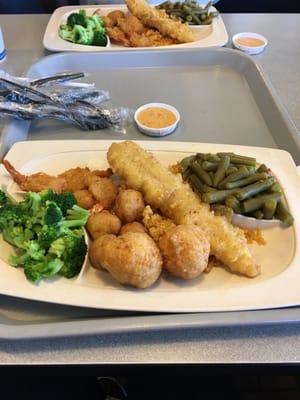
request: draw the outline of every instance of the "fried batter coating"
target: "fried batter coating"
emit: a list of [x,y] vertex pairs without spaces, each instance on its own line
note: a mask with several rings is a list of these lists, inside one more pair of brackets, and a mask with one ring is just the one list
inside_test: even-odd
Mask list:
[[89,247],[89,258],[91,263],[95,268],[100,270],[103,269],[100,263],[100,256],[104,247],[105,247],[107,241],[111,241],[110,240],[115,238],[117,236],[110,234],[106,234],[101,236],[100,236],[91,243]]
[[138,191],[131,189],[127,189],[125,190],[121,190],[116,197],[115,206],[114,210],[117,216],[121,219],[123,223],[127,223],[140,220],[142,219],[143,213],[145,206],[144,200],[142,194]]
[[108,153],[108,160],[114,171],[124,179],[129,187],[141,191],[147,203],[153,207],[160,209],[163,214],[172,219],[175,224],[180,225],[191,224],[200,226],[209,239],[212,254],[226,265],[231,271],[251,277],[256,276],[260,271],[252,256],[244,232],[239,228],[232,225],[224,216],[215,216],[209,209],[208,205],[201,202],[196,194],[192,191],[188,185],[183,183],[180,177],[173,174],[156,160],[151,153],[147,152],[131,140],[118,143],[113,143],[110,147]]
[[125,0],[127,6],[131,13],[139,19],[140,19],[142,23],[150,27],[155,28],[164,36],[168,36],[176,40],[180,43],[192,42],[195,39],[191,30],[187,25],[175,20],[171,19],[164,10],[159,10],[151,6],[144,0]]
[[162,260],[160,252],[157,246],[150,236],[144,233],[128,232],[118,237],[110,235],[105,235],[98,239],[97,243],[93,243],[90,249],[90,257],[91,261],[96,268],[102,267],[108,271],[118,281],[123,284],[127,284],[139,288],[146,288],[150,286],[159,278],[162,268]]
[[109,209],[113,204],[115,200],[118,193],[118,189],[116,185],[108,178],[99,178],[93,181],[93,183],[89,185],[88,189],[93,196],[97,201],[98,202],[103,205],[104,208]]
[[143,224],[142,224],[138,222],[130,222],[132,223],[128,223],[124,225],[123,225],[120,231],[121,236],[122,235],[127,232],[134,232],[147,233],[146,229]]
[[122,45],[126,47],[130,47],[130,41],[125,34],[118,26],[113,26],[115,27],[108,27],[107,26],[106,31],[109,37],[112,41]]
[[60,193],[67,191],[67,182],[65,177],[57,177],[46,174],[41,172],[26,176],[27,175],[23,175],[16,170],[8,160],[3,160],[2,163],[13,179],[18,185],[22,190],[27,191],[39,192],[45,189],[50,188],[54,190],[55,192]]
[[87,189],[81,189],[83,190],[78,190],[73,193],[75,198],[77,202],[77,205],[83,208],[87,209],[91,209],[95,203],[95,199]]
[[144,226],[148,229],[150,236],[157,242],[167,231],[176,226],[171,220],[162,216],[157,213],[154,213],[150,206],[148,206],[150,205],[146,206],[143,212],[143,222]]
[[118,234],[121,228],[121,222],[119,218],[115,215],[106,210],[104,210],[98,213],[92,213],[89,217],[87,222],[86,227],[89,233],[94,240],[100,236],[106,234]]
[[162,253],[164,266],[168,272],[177,277],[185,279],[192,279],[197,277],[207,268],[210,249],[210,245],[208,240],[203,231],[200,227],[193,225],[178,225],[166,232],[159,240],[158,245]]

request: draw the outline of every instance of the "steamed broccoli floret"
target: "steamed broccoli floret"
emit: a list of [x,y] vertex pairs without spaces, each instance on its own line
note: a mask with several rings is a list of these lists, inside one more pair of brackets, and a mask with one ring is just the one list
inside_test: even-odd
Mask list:
[[74,42],[78,44],[89,45],[91,45],[93,40],[94,34],[92,30],[88,30],[83,27],[79,25],[75,25],[73,29],[74,33]]
[[73,27],[72,27],[68,25],[60,25],[59,32],[59,36],[64,40],[74,43],[75,41],[75,36],[74,32]]
[[80,207],[76,205],[74,205],[71,209],[67,211],[67,213],[66,218],[62,221],[61,226],[65,228],[73,228],[80,227],[85,225],[88,219],[89,215],[89,211]]
[[74,27],[74,25],[80,25],[85,27],[87,22],[86,13],[84,9],[82,9],[77,13],[71,13],[67,19],[67,25]]
[[24,272],[27,279],[32,282],[37,283],[43,278],[47,278],[53,276],[59,272],[63,265],[63,261],[57,258],[51,259],[49,257],[45,257],[42,261],[35,261],[31,260],[27,262],[24,268]]
[[10,222],[7,227],[3,229],[2,235],[3,233],[3,239],[12,245],[16,247],[21,249],[25,249],[26,247],[26,243],[31,240],[32,240],[34,236],[34,232],[33,231],[23,227],[24,226],[17,226]]
[[39,193],[40,197],[41,197],[42,203],[46,203],[46,201],[51,201],[56,203],[57,205],[61,210],[63,215],[65,216],[67,212],[67,210],[72,208],[77,202],[75,196],[70,192],[66,192],[59,194],[55,192],[51,189],[47,189]]
[[94,15],[95,16],[88,17],[87,20],[86,29],[94,30],[98,30],[101,32],[105,33],[105,29],[102,21],[98,16]]
[[93,43],[91,43],[95,46],[106,46],[107,44],[107,38],[105,34],[100,31],[96,30],[98,31],[94,31],[94,36]]
[[2,206],[8,203],[8,198],[6,193],[2,190],[0,190],[0,205]]
[[38,241],[39,245],[43,248],[48,249],[53,241],[54,241],[59,237],[60,233],[60,229],[56,226],[50,226],[44,225],[40,231],[38,233]]
[[21,266],[25,265],[32,260],[39,261],[43,261],[45,257],[45,250],[41,248],[39,244],[35,240],[31,240],[29,241],[24,243],[24,248],[20,251],[18,255],[11,255],[9,258],[9,263],[14,266]]
[[3,231],[10,223],[10,226],[14,225],[19,225],[22,223],[23,217],[23,212],[21,208],[18,204],[7,204],[0,208],[0,231]]
[[87,250],[87,246],[85,242],[84,238],[76,235],[67,235],[60,238],[53,242],[49,250],[49,253],[53,254],[63,261],[63,267],[59,270],[59,274],[67,278],[71,278],[78,274],[82,267],[86,254]]

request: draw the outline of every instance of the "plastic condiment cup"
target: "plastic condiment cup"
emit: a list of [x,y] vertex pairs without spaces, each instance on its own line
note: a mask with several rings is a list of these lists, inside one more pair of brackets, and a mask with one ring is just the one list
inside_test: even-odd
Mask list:
[[[234,47],[250,55],[253,55],[261,53],[265,48],[268,43],[267,39],[263,36],[259,34],[251,32],[243,32],[237,34],[233,36],[232,40]],[[256,46],[250,46],[244,45],[238,42],[238,39],[242,39],[240,38],[258,39],[264,42],[260,45]]]
[[[180,115],[176,108],[170,105],[163,103],[149,103],[142,106],[137,109],[134,115],[134,118],[139,130],[143,133],[150,136],[161,137],[165,136],[172,133],[176,128],[178,124],[180,119]],[[163,108],[172,112],[175,116],[176,117],[176,121],[172,124],[162,128],[151,128],[147,126],[142,124],[138,119],[138,117],[139,113],[148,108]]]

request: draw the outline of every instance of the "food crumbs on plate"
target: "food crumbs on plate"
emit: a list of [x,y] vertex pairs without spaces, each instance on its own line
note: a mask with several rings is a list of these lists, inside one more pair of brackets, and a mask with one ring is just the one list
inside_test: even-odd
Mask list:
[[251,37],[241,37],[236,39],[236,43],[242,46],[255,47],[261,46],[265,44],[266,43],[262,40],[257,38]]
[[174,124],[176,122],[176,118],[175,114],[171,111],[164,108],[156,107],[150,107],[140,112],[137,117],[138,120],[141,124],[150,128],[164,128]]
[[266,240],[264,239],[262,231],[258,229],[254,229],[256,230],[244,230],[245,236],[249,244],[255,243],[261,246],[266,245]]

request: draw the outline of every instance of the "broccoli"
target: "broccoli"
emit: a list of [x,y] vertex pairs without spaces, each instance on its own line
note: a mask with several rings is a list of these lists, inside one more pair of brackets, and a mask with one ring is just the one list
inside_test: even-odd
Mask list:
[[75,43],[75,35],[73,29],[73,27],[71,27],[68,25],[60,25],[59,32],[59,36],[64,40]]
[[87,250],[87,246],[84,237],[79,236],[70,234],[62,237],[53,242],[48,252],[55,255],[63,261],[63,267],[59,270],[59,274],[67,278],[71,278],[79,273],[82,267],[86,254]]
[[75,25],[73,29],[74,35],[74,42],[78,44],[89,45],[91,45],[93,40],[94,35],[93,30],[88,30],[83,27],[79,25]]
[[74,205],[71,209],[67,211],[67,213],[66,218],[62,221],[60,225],[65,228],[75,228],[80,227],[85,225],[88,219],[89,215],[89,211],[80,207],[76,205]]
[[13,224],[17,225],[21,225],[22,224],[23,216],[23,212],[20,206],[16,204],[7,204],[0,208],[0,232],[2,232],[10,223],[10,228]]
[[63,216],[65,216],[67,212],[67,210],[72,208],[77,202],[75,196],[70,192],[66,192],[59,194],[55,192],[51,189],[47,189],[39,193],[42,203],[43,204],[49,201],[55,202],[60,209],[61,209]]
[[6,193],[2,190],[0,190],[0,205],[2,206],[8,203],[8,198]]
[[2,233],[3,233],[3,239],[12,245],[20,249],[25,249],[26,247],[26,243],[31,240],[32,240],[34,236],[34,232],[22,226],[16,226],[12,223],[10,222],[4,229]]
[[73,28],[75,24],[76,25],[80,25],[84,27],[85,27],[87,22],[86,13],[84,9],[83,9],[79,11],[79,13],[71,13],[67,19],[67,25]]
[[53,276],[58,273],[63,266],[63,261],[57,258],[52,259],[46,256],[43,260],[39,261],[35,261],[31,260],[25,264],[24,271],[25,275],[28,280],[34,283],[38,283],[41,279],[46,278]]
[[24,247],[21,251],[20,250],[18,255],[11,255],[9,258],[9,263],[14,266],[18,266],[27,265],[25,264],[31,261],[31,260],[40,261],[44,260],[45,256],[45,250],[41,248],[39,244],[34,240],[30,240],[30,241],[24,243]]
[[56,226],[55,225],[51,226],[44,225],[37,235],[37,239],[40,246],[45,249],[48,249],[53,241],[54,241],[59,237],[60,233],[60,229]]
[[95,32],[94,30],[94,37],[92,45],[97,46],[106,46],[107,44],[107,38],[105,34],[100,31],[96,30]]

